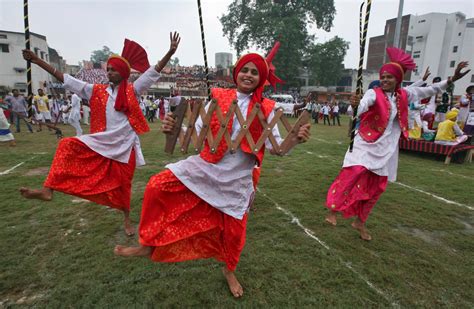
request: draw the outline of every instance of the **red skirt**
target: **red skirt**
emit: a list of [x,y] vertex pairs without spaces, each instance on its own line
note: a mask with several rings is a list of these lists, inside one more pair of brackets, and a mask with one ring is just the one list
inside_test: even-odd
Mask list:
[[132,150],[128,164],[123,163],[104,157],[90,149],[88,146],[78,139],[74,138],[64,138],[60,141],[53,160],[50,171],[46,180],[44,186],[61,192],[89,200],[96,203],[127,211],[130,209],[131,189],[131,184],[135,169],[135,152]]
[[362,166],[353,166],[343,168],[338,176],[330,187],[327,196],[326,207],[335,212],[341,212],[345,218],[357,216],[362,223],[366,221],[372,209],[386,188],[387,184],[387,177],[378,175],[368,170]]
[[142,245],[153,247],[151,259],[158,262],[178,262],[197,259],[212,258],[225,262],[229,270],[234,271],[237,265],[245,243],[247,214],[240,221],[214,208],[192,192],[184,185],[179,180],[171,171],[166,170],[151,177],[145,191],[139,229],[139,240]]

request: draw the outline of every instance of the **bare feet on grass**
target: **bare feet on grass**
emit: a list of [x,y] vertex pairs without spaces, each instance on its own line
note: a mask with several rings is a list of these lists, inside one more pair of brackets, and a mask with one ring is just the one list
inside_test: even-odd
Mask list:
[[22,196],[28,199],[36,199],[46,201],[51,201],[52,199],[53,194],[53,190],[49,188],[35,189],[30,189],[25,187],[21,187],[19,191]]
[[225,277],[230,291],[235,298],[239,298],[243,296],[243,289],[241,285],[237,279],[234,272],[228,270],[226,266],[224,266],[222,270],[224,277]]
[[149,256],[151,253],[152,249],[153,248],[144,246],[134,247],[127,247],[119,245],[116,245],[114,249],[114,254],[118,256],[131,257]]
[[125,212],[124,213],[124,229],[127,236],[133,236],[135,233],[135,229],[131,223],[130,217],[129,216],[129,212],[127,211]]
[[351,224],[354,229],[358,230],[360,234],[360,238],[364,240],[368,241],[372,240],[372,238],[365,226],[365,223],[361,222],[359,219],[355,219],[357,220],[355,221]]
[[325,221],[333,226],[336,226],[337,224],[337,216],[336,218],[337,213],[335,212],[330,211],[328,215],[326,216]]

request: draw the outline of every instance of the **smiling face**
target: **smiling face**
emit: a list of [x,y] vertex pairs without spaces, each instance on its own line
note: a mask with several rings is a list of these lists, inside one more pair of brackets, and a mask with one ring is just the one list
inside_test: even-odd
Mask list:
[[383,72],[380,78],[381,87],[383,91],[392,92],[394,92],[397,84],[397,81],[394,75],[390,74],[391,73]]
[[249,62],[244,65],[237,75],[237,90],[242,93],[249,94],[253,92],[257,87],[260,81],[260,77],[259,72],[256,66],[253,62]]

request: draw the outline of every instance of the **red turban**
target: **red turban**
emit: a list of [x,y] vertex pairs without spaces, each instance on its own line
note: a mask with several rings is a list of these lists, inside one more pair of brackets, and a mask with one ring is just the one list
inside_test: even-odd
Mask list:
[[128,85],[127,81],[130,75],[132,68],[142,73],[146,71],[150,66],[147,57],[146,51],[137,43],[126,38],[124,42],[124,47],[122,51],[122,56],[117,55],[113,55],[108,59],[107,64],[111,66],[119,73],[122,78],[122,80],[119,85],[118,92],[114,106],[115,110],[123,112],[127,114],[129,110],[129,105],[126,94],[126,90]]
[[276,83],[282,83],[284,82],[274,74],[275,68],[272,63],[272,61],[280,45],[281,44],[277,41],[272,49],[266,59],[260,55],[255,53],[251,53],[243,56],[239,58],[234,67],[233,76],[234,81],[237,85],[237,75],[246,64],[250,62],[254,63],[259,73],[259,83],[254,91],[252,98],[253,101],[257,102],[261,102],[264,86],[269,84],[276,88]]
[[392,75],[396,78],[397,82],[397,89],[403,80],[405,72],[412,70],[416,67],[416,65],[410,55],[406,53],[402,50],[394,47],[390,47],[386,50],[388,55],[391,62],[383,65],[379,72],[380,80],[383,73],[388,73]]

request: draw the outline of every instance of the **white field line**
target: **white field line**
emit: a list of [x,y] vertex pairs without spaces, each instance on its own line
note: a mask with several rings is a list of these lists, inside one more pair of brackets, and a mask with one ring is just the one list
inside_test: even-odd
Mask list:
[[8,174],[15,169],[20,166],[24,164],[26,162],[22,162],[5,171],[1,172],[0,171],[0,175],[4,175]]
[[320,142],[331,144],[336,144],[340,145],[344,143],[341,141],[329,141],[324,139],[318,138],[311,138],[313,139]]
[[[263,192],[257,187],[257,191],[274,204],[277,209],[281,211],[286,215],[291,218],[291,223],[295,224],[303,230],[307,236],[311,238],[324,248],[329,251],[331,251],[330,247],[323,241],[317,237],[313,231],[307,228],[301,224],[300,220],[296,217],[288,210],[279,206],[279,204]],[[399,304],[390,299],[388,295],[378,288],[372,283],[364,276],[353,268],[350,262],[344,261],[341,257],[337,256],[341,264],[343,265],[351,271],[356,275],[363,281],[373,290],[380,295],[394,307],[400,307]],[[331,254],[335,255],[332,251]]]
[[442,169],[431,169],[431,171],[442,172],[442,173],[446,173],[453,176],[460,177],[468,179],[474,179],[474,177],[471,177],[459,174],[453,173],[449,171]]
[[432,197],[445,203],[454,205],[462,207],[464,207],[470,210],[474,210],[474,207],[460,203],[446,199],[442,197],[436,195],[429,192],[424,191],[420,189],[398,182],[393,182],[396,184],[411,190],[419,192],[427,195]]
[[1,172],[0,171],[0,176],[3,175],[9,174],[12,171],[18,167],[22,165],[26,162],[34,159],[37,156],[34,156],[29,159],[25,160],[25,161],[20,163],[5,171]]

